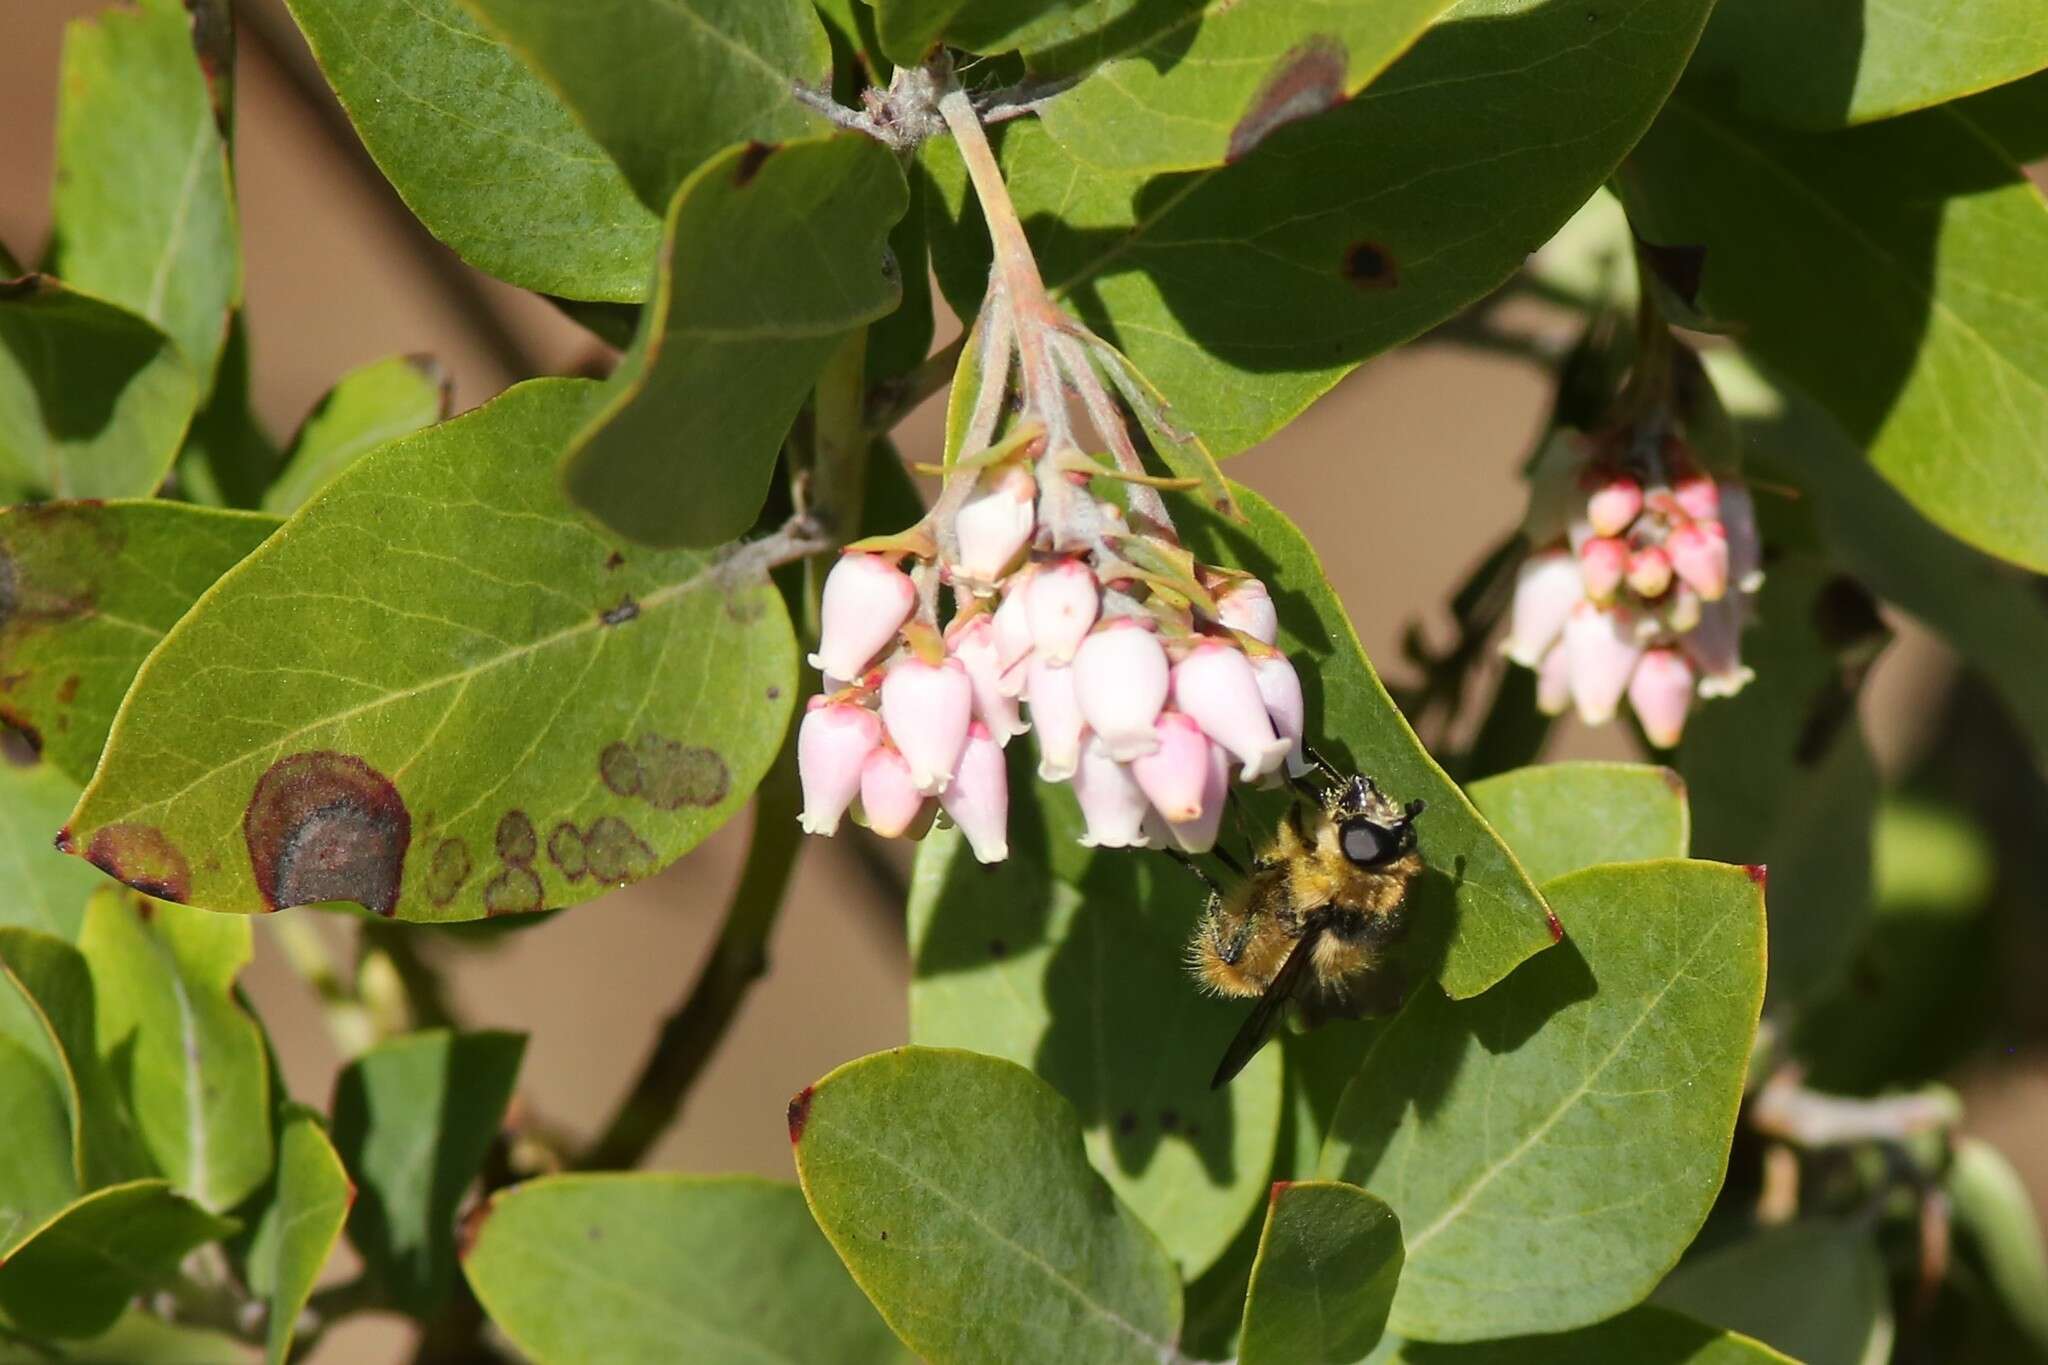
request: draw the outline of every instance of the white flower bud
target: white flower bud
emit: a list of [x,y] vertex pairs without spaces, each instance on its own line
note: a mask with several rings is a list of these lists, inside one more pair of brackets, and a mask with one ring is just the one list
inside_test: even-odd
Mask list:
[[1010,738],[1030,728],[1021,721],[1015,695],[1005,690],[1002,683],[998,641],[994,624],[987,615],[979,615],[951,634],[947,644],[951,653],[966,669],[973,693],[975,714],[988,728],[998,747],[1006,746]]
[[1157,742],[1154,752],[1131,761],[1132,774],[1147,798],[1169,824],[1181,824],[1196,820],[1203,814],[1203,798],[1213,745],[1192,718],[1178,712],[1165,712],[1156,719]]
[[1276,643],[1278,634],[1277,612],[1265,584],[1255,577],[1234,581],[1216,600],[1218,618],[1225,625],[1270,646]]
[[875,656],[891,643],[915,606],[916,589],[912,579],[879,554],[850,553],[843,555],[828,574],[822,596],[820,647],[809,659],[812,666],[833,678],[852,679],[860,677]]
[[1628,687],[1629,701],[1651,743],[1658,748],[1669,749],[1679,742],[1695,689],[1695,676],[1691,665],[1675,649],[1660,648],[1647,651],[1637,666]]
[[929,796],[941,792],[950,781],[966,741],[972,714],[972,688],[965,669],[956,658],[934,666],[914,657],[900,658],[889,670],[881,684],[881,715],[890,737],[908,763],[916,789]]
[[1602,609],[1590,602],[1576,607],[1565,629],[1564,643],[1568,654],[1571,692],[1582,720],[1589,725],[1603,724],[1612,719],[1643,649],[1636,637],[1635,622],[1619,609]]
[[861,788],[863,763],[882,741],[882,723],[872,711],[852,703],[828,702],[822,697],[812,699],[800,724],[798,740],[799,773],[804,803],[800,823],[805,832],[828,836],[835,834],[839,821]]
[[1112,759],[1098,738],[1091,736],[1084,745],[1078,767],[1073,776],[1073,787],[1087,823],[1087,831],[1080,842],[1089,847],[1146,847],[1150,840],[1143,829],[1150,806],[1129,767]]
[[1052,667],[1042,656],[1034,652],[1027,666],[1028,679],[1025,694],[1040,757],[1038,776],[1048,782],[1065,781],[1074,775],[1079,760],[1085,723],[1076,694],[1072,669]]
[[1533,554],[1519,567],[1510,612],[1510,628],[1501,650],[1516,664],[1534,668],[1561,633],[1573,607],[1586,596],[1578,562],[1570,552],[1560,548]]
[[1092,570],[1076,559],[1066,559],[1038,566],[1027,589],[1027,610],[1036,654],[1055,666],[1066,666],[1094,624],[1099,610],[1099,586]]
[[868,755],[861,769],[860,792],[863,813],[870,830],[881,837],[899,838],[916,823],[924,811],[927,799],[916,787],[908,764],[899,752],[887,746],[879,746]]
[[1090,634],[1075,653],[1072,668],[1075,692],[1085,722],[1095,731],[1112,758],[1125,762],[1153,751],[1159,744],[1153,725],[1165,703],[1169,688],[1169,662],[1155,633],[1136,620],[1124,618]]
[[1276,735],[1250,663],[1239,649],[1221,642],[1206,641],[1197,644],[1173,670],[1172,693],[1176,707],[1194,718],[1203,731],[1242,761],[1241,780],[1256,781],[1284,763],[1292,745]]
[[1285,770],[1293,776],[1302,776],[1311,769],[1304,756],[1305,701],[1299,676],[1285,656],[1275,653],[1258,657],[1252,662],[1255,680],[1277,735],[1290,744]]
[[963,834],[978,861],[987,865],[1007,859],[1007,825],[1008,803],[1007,774],[1001,750],[983,725],[973,725],[953,779],[939,799],[943,808]]
[[1013,465],[984,475],[974,494],[961,506],[954,523],[959,552],[958,576],[972,587],[987,587],[999,581],[1026,547],[1035,528],[1036,485],[1030,473],[1020,465]]

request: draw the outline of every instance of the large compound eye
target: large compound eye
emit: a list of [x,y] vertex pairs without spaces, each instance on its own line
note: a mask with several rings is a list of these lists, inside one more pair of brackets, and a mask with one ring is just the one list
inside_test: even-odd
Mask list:
[[1340,845],[1345,856],[1356,865],[1367,868],[1379,867],[1394,860],[1403,853],[1405,825],[1391,829],[1375,824],[1368,819],[1360,817],[1345,821],[1340,828]]

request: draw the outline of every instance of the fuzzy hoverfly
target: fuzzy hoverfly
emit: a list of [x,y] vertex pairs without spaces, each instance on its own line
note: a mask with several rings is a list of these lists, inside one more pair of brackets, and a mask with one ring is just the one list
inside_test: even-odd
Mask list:
[[1296,781],[1300,795],[1237,883],[1227,889],[1214,886],[1189,946],[1190,965],[1201,983],[1222,996],[1258,999],[1212,1077],[1212,1089],[1227,1084],[1265,1044],[1290,1002],[1298,1002],[1312,1018],[1359,1013],[1358,995],[1384,964],[1386,952],[1406,934],[1405,901],[1412,881],[1425,867],[1416,845],[1414,823],[1425,807],[1420,799],[1403,806],[1380,791],[1371,777],[1343,773],[1311,754],[1324,786]]

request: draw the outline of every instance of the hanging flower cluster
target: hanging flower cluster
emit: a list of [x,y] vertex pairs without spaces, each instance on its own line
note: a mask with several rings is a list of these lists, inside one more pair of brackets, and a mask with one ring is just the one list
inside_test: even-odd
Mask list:
[[[851,546],[826,578],[817,666],[826,684],[801,721],[798,752],[807,832],[831,835],[847,811],[883,837],[922,834],[938,807],[958,826],[982,863],[1006,858],[1008,796],[1003,748],[1031,730],[1043,781],[1073,783],[1092,847],[1155,846],[1202,853],[1213,846],[1232,771],[1243,781],[1268,780],[1286,764],[1299,775],[1304,707],[1300,679],[1276,646],[1277,616],[1265,585],[1249,575],[1195,563],[1165,525],[1091,493],[1091,479],[1128,477],[1072,449],[1050,450],[1040,429],[1030,425],[965,469],[957,466],[932,516],[914,532]],[[943,629],[937,620],[941,586],[953,605]]]
[[1667,437],[1646,451],[1618,436],[1592,442],[1590,454],[1539,472],[1530,529],[1540,547],[1518,571],[1504,652],[1513,662],[1537,670],[1539,707],[1553,715],[1573,706],[1588,725],[1608,722],[1625,696],[1652,744],[1665,749],[1679,742],[1693,698],[1734,695],[1754,676],[1740,661],[1740,633],[1753,614],[1752,598],[1762,584],[1761,553],[1751,493],[1740,480],[1707,475],[1678,438]]

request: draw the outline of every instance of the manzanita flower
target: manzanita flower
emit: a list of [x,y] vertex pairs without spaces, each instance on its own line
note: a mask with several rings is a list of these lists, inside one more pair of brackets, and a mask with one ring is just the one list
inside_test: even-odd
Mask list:
[[1027,469],[1013,465],[983,475],[979,490],[961,507],[954,524],[960,552],[954,580],[975,587],[989,587],[999,581],[1025,548],[1035,527],[1036,483]]
[[1288,774],[1299,777],[1310,770],[1304,754],[1305,722],[1305,701],[1299,676],[1283,654],[1273,651],[1252,659],[1255,681],[1277,736],[1290,744],[1286,761]]
[[1719,523],[1692,522],[1675,528],[1666,542],[1673,572],[1707,602],[1719,600],[1725,593],[1728,585],[1730,554],[1725,532]]
[[1025,594],[1034,571],[1028,566],[1011,577],[998,610],[994,613],[993,624],[1002,687],[1008,695],[1017,696],[1023,691],[1026,675],[1024,665],[1032,653],[1033,642]]
[[1000,862],[1008,856],[1007,837],[1008,797],[1007,774],[1001,749],[984,726],[975,723],[970,732],[953,777],[939,799],[944,810],[965,837],[976,859],[984,864]]
[[1227,796],[1231,762],[1223,749],[1213,743],[1207,745],[1205,779],[1202,793],[1200,814],[1187,821],[1166,821],[1168,837],[1183,853],[1196,854],[1208,852],[1215,845]]
[[1218,619],[1225,625],[1270,647],[1276,643],[1278,635],[1277,612],[1265,584],[1258,579],[1246,577],[1231,581],[1215,598]]
[[1025,698],[1028,703],[1040,758],[1038,773],[1043,781],[1056,782],[1071,779],[1078,766],[1085,723],[1075,689],[1073,669],[1054,666],[1042,656],[1034,653],[1029,660]]
[[1229,644],[1210,640],[1197,643],[1173,669],[1172,689],[1175,706],[1195,719],[1204,732],[1241,760],[1241,780],[1256,781],[1277,768],[1287,757],[1292,745],[1276,735],[1252,669],[1243,652]]
[[1630,553],[1626,542],[1614,537],[1594,537],[1585,541],[1579,551],[1581,573],[1586,594],[1597,601],[1606,601],[1612,598],[1623,582],[1629,565]]
[[1144,847],[1150,843],[1144,829],[1150,806],[1129,766],[1114,759],[1099,739],[1091,736],[1083,746],[1079,764],[1071,781],[1087,825],[1081,843],[1091,847]]
[[893,747],[884,744],[870,752],[863,764],[860,775],[860,800],[867,825],[875,833],[886,838],[900,837],[914,826],[925,812],[928,799],[917,787],[907,761]]
[[914,656],[896,660],[884,677],[880,689],[882,722],[909,765],[914,784],[921,793],[936,795],[950,782],[967,739],[973,708],[972,688],[965,667],[954,657],[932,665]]
[[835,833],[841,818],[861,790],[864,763],[882,741],[882,723],[875,713],[859,705],[816,697],[808,705],[798,733],[798,760],[804,807],[799,821],[806,832],[827,835]]
[[1213,745],[1192,718],[1180,712],[1166,712],[1157,717],[1154,751],[1131,761],[1131,771],[1145,797],[1169,824],[1195,821],[1203,814],[1203,797],[1208,781]]
[[1039,566],[1027,588],[1027,607],[1035,654],[1055,666],[1068,664],[1096,621],[1100,607],[1100,589],[1093,571],[1077,559],[1065,559]]
[[1083,717],[1113,758],[1126,762],[1153,751],[1160,745],[1153,726],[1168,696],[1169,665],[1166,653],[1154,632],[1133,618],[1120,618],[1091,633],[1075,652],[1072,669],[1075,692]]
[[809,657],[809,662],[830,678],[846,681],[860,677],[874,657],[893,641],[916,605],[916,587],[910,577],[881,555],[855,552],[843,555],[827,576],[822,596],[820,642],[818,651]]
[[1635,520],[1643,507],[1643,490],[1633,478],[1624,475],[1609,480],[1594,490],[1587,502],[1587,518],[1594,533],[1601,537],[1619,537]]
[[1620,608],[1604,609],[1590,601],[1576,607],[1565,629],[1564,641],[1569,665],[1570,692],[1581,719],[1588,724],[1602,724],[1613,717],[1643,650],[1637,639],[1633,620]]
[[1670,648],[1656,648],[1644,653],[1630,680],[1627,693],[1630,704],[1650,742],[1658,748],[1672,748],[1678,743],[1694,693],[1696,680],[1693,669],[1680,652]]
[[988,729],[998,746],[1006,746],[1010,738],[1030,728],[1020,718],[1016,694],[1004,685],[1000,646],[994,621],[989,614],[978,614],[953,630],[948,641],[949,652],[966,668],[972,690],[975,714]]
[[1501,649],[1514,663],[1534,668],[1561,634],[1573,607],[1586,595],[1578,563],[1569,550],[1561,547],[1532,554],[1523,564],[1518,574],[1511,606],[1509,632]]

